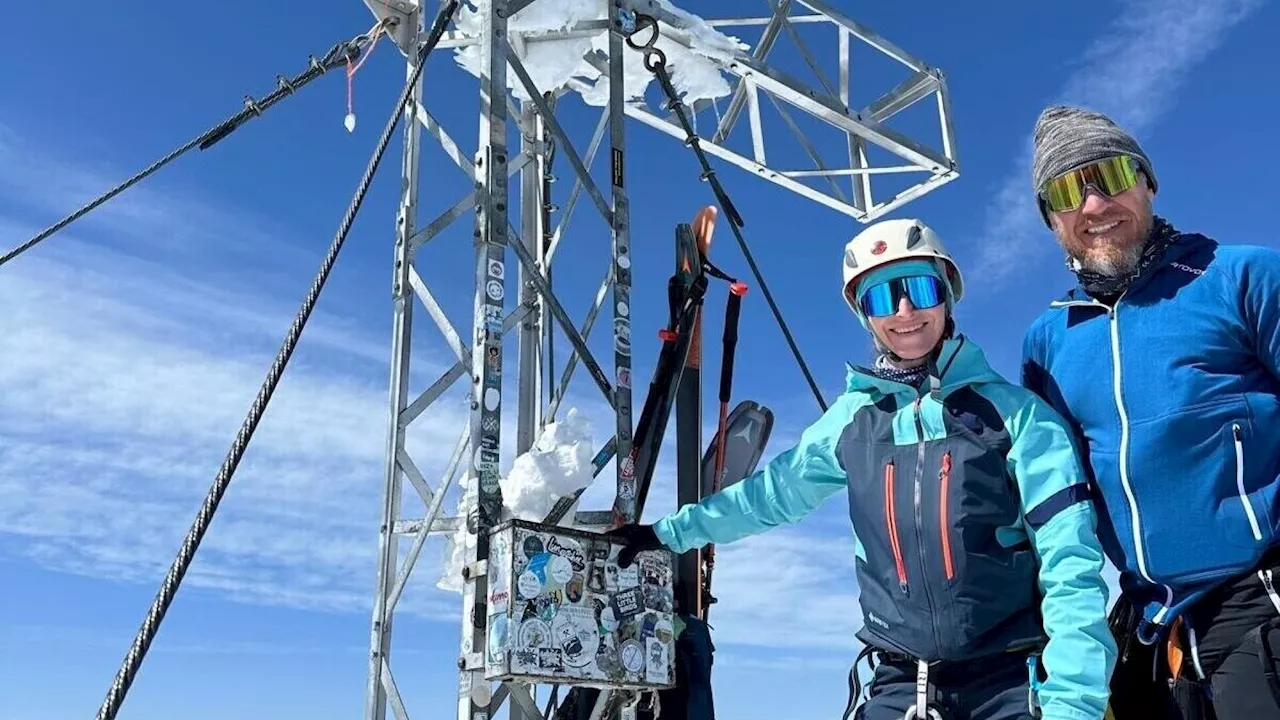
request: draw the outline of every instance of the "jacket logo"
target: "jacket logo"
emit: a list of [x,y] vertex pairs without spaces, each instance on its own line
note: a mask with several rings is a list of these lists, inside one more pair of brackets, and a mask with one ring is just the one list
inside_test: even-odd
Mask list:
[[886,630],[890,629],[889,624],[874,614],[869,612],[867,615],[868,620],[886,629]]
[[1191,267],[1187,265],[1177,262],[1171,262],[1171,266],[1183,271],[1191,273],[1200,276],[1204,274],[1204,270]]
[[876,242],[873,246],[870,252],[874,255],[879,255],[883,253],[887,250],[887,243],[882,240]]

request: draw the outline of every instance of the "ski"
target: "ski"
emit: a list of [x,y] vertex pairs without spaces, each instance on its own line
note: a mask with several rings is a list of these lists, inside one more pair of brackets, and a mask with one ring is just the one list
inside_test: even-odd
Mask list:
[[[770,409],[753,401],[747,400],[741,402],[725,417],[724,430],[714,437],[702,459],[702,495],[707,496],[737,483],[753,473],[762,457],[773,427],[774,417]],[[706,623],[709,613],[709,607],[718,600],[710,593],[715,560],[715,545],[709,545],[704,552],[701,579],[701,619]]]
[[[702,308],[695,309],[690,331],[689,346],[683,358],[684,368],[676,389],[676,453],[677,507],[698,503],[702,496],[702,329],[703,323]],[[676,274],[683,282],[692,282],[697,259],[709,257],[709,250],[717,213],[715,207],[704,207],[695,217],[689,234],[677,235]],[[677,557],[673,587],[676,614],[701,617],[701,598],[703,555],[701,550],[691,550]]]

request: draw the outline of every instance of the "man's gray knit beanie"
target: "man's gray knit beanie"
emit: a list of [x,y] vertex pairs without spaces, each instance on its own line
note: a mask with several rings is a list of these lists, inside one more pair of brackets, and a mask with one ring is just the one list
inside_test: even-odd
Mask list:
[[[1105,115],[1084,108],[1056,105],[1046,108],[1040,115],[1035,126],[1034,137],[1033,178],[1034,192],[1038,193],[1043,183],[1059,174],[1088,163],[1119,154],[1129,155],[1137,160],[1149,179],[1152,189],[1157,189],[1157,181],[1149,159],[1136,140]],[[1038,204],[1047,225],[1049,221],[1043,203]]]

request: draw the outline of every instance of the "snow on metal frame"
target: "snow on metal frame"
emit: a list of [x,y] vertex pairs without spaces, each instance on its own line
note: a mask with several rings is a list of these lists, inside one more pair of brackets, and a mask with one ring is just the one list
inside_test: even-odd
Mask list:
[[[522,38],[524,47],[516,46],[516,53],[540,91],[557,93],[566,89],[577,91],[588,105],[603,107],[608,103],[609,77],[585,58],[595,53],[608,54],[607,3],[596,0],[536,0],[507,19],[510,36]],[[657,0],[658,4],[682,21],[682,29],[689,37],[688,47],[661,36],[655,46],[667,55],[674,85],[688,103],[727,96],[732,88],[719,68],[732,60],[736,53],[750,49],[748,45],[713,28],[703,19],[676,7],[666,0]],[[641,100],[654,75],[644,67],[642,53],[627,53],[624,65],[624,84],[629,102]],[[490,0],[473,0],[458,10],[455,37],[474,38],[479,34],[481,22],[490,5]],[[472,76],[479,76],[480,46],[472,44],[454,49],[457,63]],[[518,99],[528,99],[525,88],[513,74],[508,76],[508,86]]]

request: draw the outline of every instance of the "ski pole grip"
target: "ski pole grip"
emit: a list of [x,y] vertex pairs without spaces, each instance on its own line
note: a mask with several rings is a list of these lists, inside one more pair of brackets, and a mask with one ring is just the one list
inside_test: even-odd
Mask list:
[[734,292],[730,293],[726,307],[726,316],[723,337],[723,350],[719,397],[720,403],[727,403],[731,398],[732,375],[738,334],[738,327],[741,303],[741,293],[737,291],[739,283],[735,283]]

